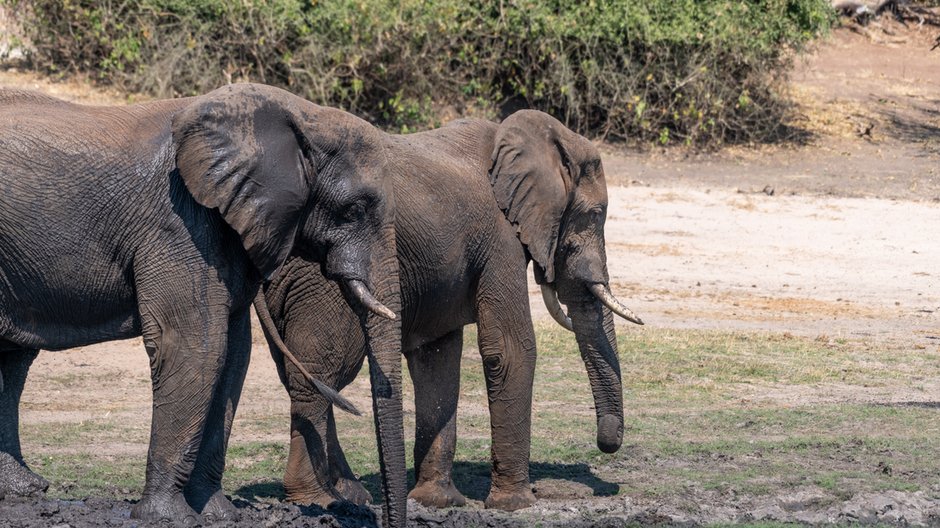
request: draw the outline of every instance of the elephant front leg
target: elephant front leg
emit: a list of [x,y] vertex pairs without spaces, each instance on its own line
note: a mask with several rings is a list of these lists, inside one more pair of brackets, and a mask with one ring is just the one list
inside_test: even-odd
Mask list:
[[19,435],[19,404],[29,367],[38,354],[38,350],[16,349],[0,350],[0,375],[3,379],[0,390],[0,500],[9,495],[14,496],[28,496],[45,491],[50,485],[45,479],[31,471],[23,461]]
[[[224,365],[226,346],[225,329],[211,327],[209,321],[227,320],[227,313],[209,314],[204,311],[197,318],[180,320],[172,316],[152,316],[141,310],[144,329],[144,342],[150,357],[153,392],[153,408],[150,445],[148,453],[145,487],[140,501],[132,508],[132,518],[151,521],[168,520],[181,524],[199,524],[202,518],[187,503],[183,491],[191,475],[202,439],[209,409]],[[181,316],[180,311],[171,309],[163,312]]]
[[466,505],[466,499],[455,487],[452,480],[452,470],[456,444],[456,421],[460,374],[460,358],[462,349],[463,333],[462,328],[406,354],[410,374],[415,390],[416,422],[416,437],[414,451],[416,478],[416,487],[409,493],[409,497],[423,505],[441,508]]
[[188,504],[209,520],[235,520],[239,517],[237,509],[223,493],[222,482],[227,446],[234,418],[250,360],[251,342],[249,311],[247,309],[230,317],[227,354],[223,374],[216,390],[192,475],[185,489],[185,494]]
[[485,507],[511,511],[528,507],[536,502],[529,481],[529,460],[532,395],[536,353],[535,338],[529,313],[528,300],[524,293],[514,296],[499,288],[484,294],[478,308],[478,338],[488,395],[492,440],[491,455],[493,464],[491,489],[485,503]]

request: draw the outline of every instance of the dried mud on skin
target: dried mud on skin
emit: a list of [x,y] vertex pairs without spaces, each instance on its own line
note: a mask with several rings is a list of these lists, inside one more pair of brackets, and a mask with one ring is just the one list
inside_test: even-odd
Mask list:
[[[408,526],[434,528],[480,527],[520,528],[537,525],[545,527],[612,527],[646,525],[673,526],[697,526],[764,521],[786,522],[811,525],[844,524],[912,526],[940,526],[940,500],[920,492],[911,493],[895,491],[859,494],[845,501],[821,489],[809,487],[781,495],[762,497],[726,497],[713,492],[689,490],[673,503],[640,500],[629,497],[567,501],[540,501],[533,507],[513,513],[470,508],[438,509],[423,507],[409,500]],[[0,500],[0,526],[12,528],[67,527],[97,527],[146,528],[171,526],[171,523],[148,523],[129,519],[132,502],[92,498],[80,502],[39,498]],[[345,528],[377,526],[382,510],[378,507],[359,507],[349,504],[336,504],[327,509],[286,504],[253,503],[235,500],[242,517],[237,521],[222,521],[200,525],[210,527],[316,527]]]

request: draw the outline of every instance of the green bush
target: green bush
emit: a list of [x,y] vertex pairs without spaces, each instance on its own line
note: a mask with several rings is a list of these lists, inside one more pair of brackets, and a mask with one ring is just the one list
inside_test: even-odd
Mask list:
[[18,16],[34,49],[30,57],[38,67],[60,72],[91,72],[102,81],[160,96],[199,94],[226,82],[249,80],[282,86],[319,103],[339,106],[390,127],[403,130],[431,126],[442,107],[493,115],[510,108],[533,107],[552,113],[574,129],[593,135],[656,141],[712,144],[727,141],[773,140],[781,135],[787,105],[777,90],[795,52],[830,25],[833,14],[828,0],[309,0],[102,0],[0,0]]

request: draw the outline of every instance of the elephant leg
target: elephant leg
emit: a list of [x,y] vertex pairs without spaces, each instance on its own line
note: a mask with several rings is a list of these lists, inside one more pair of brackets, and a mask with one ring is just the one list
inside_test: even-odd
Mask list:
[[372,496],[355,475],[349,465],[338,439],[334,415],[334,411],[331,407],[328,411],[327,432],[327,448],[329,460],[329,469],[331,482],[338,493],[348,501],[358,505],[364,505],[372,502]]
[[185,490],[186,501],[197,511],[203,514],[207,519],[218,520],[235,520],[238,516],[237,509],[224,494],[222,488],[222,476],[224,471],[226,451],[234,418],[250,360],[251,342],[249,311],[246,309],[230,317],[228,346],[225,368],[214,396],[193,472]]
[[406,354],[410,374],[414,384],[416,413],[416,427],[414,452],[416,475],[416,486],[408,496],[423,505],[441,508],[466,505],[466,499],[455,487],[452,480],[452,469],[456,445],[456,422],[463,332],[462,328],[447,334],[441,338]]
[[[207,417],[225,364],[227,344],[227,329],[217,321],[228,321],[228,314],[220,303],[209,303],[186,310],[179,305],[188,303],[175,300],[171,303],[161,303],[158,307],[142,306],[141,313],[144,341],[150,360],[153,391],[153,407],[150,444],[147,461],[146,482],[141,500],[132,508],[132,518],[152,521],[169,520],[181,524],[201,523],[201,517],[187,503],[183,491],[191,476],[202,440]],[[138,295],[142,297],[149,293],[138,288]],[[184,287],[172,291],[187,291]]]
[[29,368],[38,354],[38,350],[26,349],[6,349],[0,344],[0,374],[4,378],[0,392],[0,500],[7,495],[26,496],[45,491],[49,485],[47,481],[29,469],[22,458],[19,434],[19,403]]
[[309,401],[298,401],[294,399],[291,404],[291,438],[289,455],[284,478],[284,485],[288,501],[303,504],[316,504],[325,507],[334,502],[343,500],[343,496],[334,488],[331,482],[326,445],[328,423],[329,402],[320,396]]
[[[529,481],[529,451],[530,447],[532,395],[536,356],[535,338],[525,288],[507,289],[505,279],[482,284],[478,304],[478,338],[488,395],[491,429],[492,485],[485,503],[485,507],[511,511],[531,506],[536,501]],[[523,276],[518,279],[520,284],[525,285],[524,268]]]

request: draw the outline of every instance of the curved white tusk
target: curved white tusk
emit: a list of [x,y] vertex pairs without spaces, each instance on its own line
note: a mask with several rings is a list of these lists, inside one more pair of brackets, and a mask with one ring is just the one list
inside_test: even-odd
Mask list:
[[392,320],[397,319],[394,312],[379,302],[372,294],[364,283],[358,280],[347,280],[346,284],[350,292],[357,300],[361,304],[370,311],[382,317]]
[[565,313],[558,300],[556,291],[551,285],[545,284],[540,285],[543,301],[549,313],[558,324],[567,330],[574,332],[574,327],[572,321]]
[[606,284],[596,283],[589,286],[589,291],[614,313],[629,321],[639,325],[644,325],[643,321],[638,317],[628,308],[617,299],[611,292],[609,288]]

